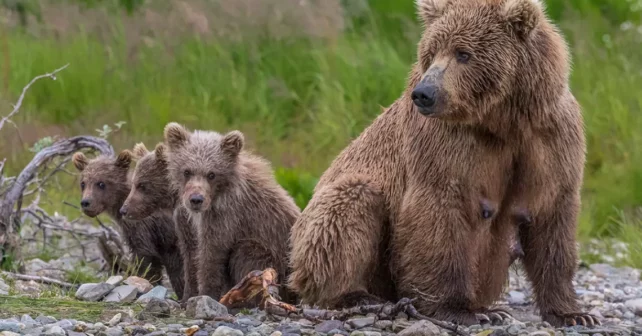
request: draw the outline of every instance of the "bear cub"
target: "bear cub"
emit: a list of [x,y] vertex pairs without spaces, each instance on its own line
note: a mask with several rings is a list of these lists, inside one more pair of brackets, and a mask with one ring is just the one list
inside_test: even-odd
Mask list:
[[133,173],[131,190],[120,211],[126,219],[140,220],[153,214],[158,213],[173,217],[178,240],[179,247],[183,262],[183,269],[184,289],[182,297],[183,304],[190,298],[198,295],[198,288],[196,280],[196,272],[197,266],[196,261],[197,245],[198,241],[194,231],[186,209],[180,204],[177,192],[171,188],[168,172],[167,147],[162,143],[157,144],[153,151],[149,151],[143,143],[137,143],[133,149],[134,158],[137,162]]
[[164,266],[172,286],[179,299],[183,296],[183,268],[178,246],[177,238],[172,217],[161,213],[155,213],[148,217],[137,220],[127,219],[123,217],[120,211],[122,206],[130,191],[129,169],[132,158],[131,152],[124,150],[115,158],[110,156],[102,155],[90,160],[81,152],[76,152],[72,158],[73,163],[77,170],[81,172],[80,188],[82,193],[81,208],[84,214],[93,218],[105,212],[117,223],[125,241],[132,252],[135,262],[140,262],[139,273],[153,284],[159,283],[162,278],[162,270]]
[[[171,122],[164,129],[165,142],[168,146],[169,176],[183,206],[188,210],[197,230],[199,252],[198,256],[197,279],[199,295],[207,295],[217,300],[250,272],[271,267],[278,272],[278,282],[286,281],[288,274],[288,241],[291,228],[301,211],[287,192],[278,184],[268,161],[244,150],[244,135],[236,130],[223,135],[213,131],[196,130],[192,132],[177,123]],[[279,294],[284,301],[292,302],[294,296],[282,285]]]

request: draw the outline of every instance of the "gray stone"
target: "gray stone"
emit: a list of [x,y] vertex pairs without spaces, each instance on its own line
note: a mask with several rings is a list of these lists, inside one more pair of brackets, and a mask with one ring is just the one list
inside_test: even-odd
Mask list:
[[297,323],[282,323],[277,327],[277,331],[280,331],[284,336],[289,335],[301,335],[301,326]]
[[8,331],[10,332],[19,333],[24,325],[18,322],[2,321],[0,321],[0,331]]
[[143,304],[147,303],[153,298],[155,298],[163,300],[165,299],[167,294],[167,290],[165,287],[161,286],[157,286],[152,289],[152,290],[145,294],[139,297],[136,301],[138,303],[143,303]]
[[2,278],[0,278],[0,295],[8,295],[9,289],[10,291],[10,287],[6,284]]
[[201,326],[205,324],[205,321],[201,319],[196,319],[198,320],[190,320],[185,322],[184,325],[189,327],[194,325]]
[[114,289],[114,286],[106,283],[100,283],[98,284],[84,284],[80,286],[75,295],[76,298],[80,300],[93,302],[98,301],[107,295],[111,291]]
[[67,331],[67,336],[84,336],[87,335],[83,332]]
[[72,330],[74,326],[74,323],[69,320],[64,319],[54,324],[60,327],[64,330]]
[[[122,336],[124,333],[122,328],[120,327],[110,327],[112,328],[108,328],[106,331],[102,332],[107,336]],[[100,333],[99,334],[100,336]]]
[[146,336],[161,336],[165,335],[165,332],[163,331],[157,331],[153,332],[146,334]]
[[243,336],[243,332],[239,330],[235,329],[225,326],[219,326],[212,334],[211,336]]
[[118,286],[123,281],[123,277],[119,275],[115,275],[117,276],[112,276],[105,281],[105,282],[114,286]]
[[628,300],[625,302],[625,306],[634,313],[639,316],[642,316],[642,297],[637,299]]
[[366,317],[362,318],[356,318],[347,320],[347,323],[353,328],[357,329],[365,327],[374,325],[375,321],[375,317]]
[[437,326],[430,322],[425,320],[420,321],[416,322],[409,327],[398,333],[399,336],[435,336],[440,335],[441,331]]
[[54,325],[49,330],[45,332],[45,335],[54,336],[66,336],[66,333],[60,326]]
[[40,336],[42,333],[43,335],[44,327],[36,327],[32,328],[29,328],[22,331],[23,335],[31,335]]
[[383,330],[390,329],[392,328],[393,322],[390,320],[379,320],[375,322],[374,326],[379,329]]
[[261,325],[263,323],[255,319],[248,317],[243,317],[245,318],[241,318],[237,319],[237,323],[244,325],[246,325],[256,327]]
[[403,330],[413,325],[413,323],[404,318],[398,318],[393,321],[392,330],[394,333],[398,333]]
[[132,302],[135,300],[138,293],[138,288],[134,286],[128,285],[122,285],[124,286],[119,286],[115,288],[105,297],[103,301],[106,302],[127,303]]
[[257,332],[250,332],[244,335],[247,336],[260,336],[262,335]]
[[27,314],[23,314],[20,320],[21,324],[22,322],[28,328],[35,326],[40,324],[29,315]]
[[349,336],[349,333],[344,330],[337,329],[333,329],[328,332],[327,335],[331,336],[334,335],[340,335]]
[[186,316],[190,318],[199,319],[209,320],[217,317],[224,316],[228,314],[227,308],[223,305],[208,296],[199,296],[188,299],[186,306]]
[[523,293],[519,291],[515,291],[513,290],[508,293],[509,296],[507,300],[508,300],[509,304],[518,305],[522,305],[526,303],[526,295]]
[[510,335],[515,336],[519,334],[520,330],[520,328],[516,325],[510,325],[506,330]]
[[148,319],[154,317],[164,318],[170,316],[171,309],[169,304],[166,300],[153,297],[148,301],[146,306],[143,311],[139,314],[139,318],[145,320],[143,319]]
[[121,321],[122,315],[121,313],[118,313],[112,317],[108,323],[109,326],[112,327],[116,326]]
[[339,320],[326,320],[315,326],[315,331],[321,333],[329,333],[331,330],[336,329],[343,329],[343,322]]
[[35,320],[42,325],[46,325],[56,323],[57,321],[57,319],[53,317],[49,316],[47,316],[39,315]]
[[539,331],[535,331],[528,334],[531,336],[551,336],[551,334],[550,333],[546,331],[541,331],[541,330]]
[[183,327],[183,325],[179,324],[170,324],[168,325],[167,326],[168,332],[170,332],[179,333],[180,331]]

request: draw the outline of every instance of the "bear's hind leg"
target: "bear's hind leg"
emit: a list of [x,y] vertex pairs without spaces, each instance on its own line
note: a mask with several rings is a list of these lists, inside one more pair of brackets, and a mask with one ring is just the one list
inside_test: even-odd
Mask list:
[[386,208],[384,198],[379,188],[366,177],[353,175],[336,181],[318,191],[293,227],[291,239],[292,249],[291,259],[292,273],[289,278],[289,285],[300,297],[306,303],[337,307],[382,302],[378,298],[368,293],[370,280],[373,276],[380,251],[378,251],[382,234]]

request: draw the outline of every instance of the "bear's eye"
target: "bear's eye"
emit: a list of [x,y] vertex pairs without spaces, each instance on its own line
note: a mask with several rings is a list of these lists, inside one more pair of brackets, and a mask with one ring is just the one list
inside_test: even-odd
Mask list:
[[209,180],[213,180],[215,178],[215,174],[211,172],[207,175],[207,177]]
[[80,184],[81,190],[84,190],[86,185],[85,186],[85,182],[81,182]]
[[97,185],[101,190],[104,190],[105,188],[105,183],[101,182],[98,182]]
[[142,183],[138,183],[136,187],[138,189],[141,191],[145,191],[145,185]]
[[464,64],[468,62],[471,56],[469,53],[459,50],[457,50],[456,53],[456,58],[459,63],[463,63]]
[[185,170],[184,173],[184,177],[188,178],[189,176],[190,178],[191,172],[189,170]]

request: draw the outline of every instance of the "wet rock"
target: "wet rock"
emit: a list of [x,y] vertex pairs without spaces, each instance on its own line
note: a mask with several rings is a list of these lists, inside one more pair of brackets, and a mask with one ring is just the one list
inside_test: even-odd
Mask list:
[[167,290],[165,287],[161,286],[157,286],[152,289],[152,290],[141,296],[136,300],[137,303],[141,303],[145,304],[149,302],[152,298],[155,298],[163,300],[165,299],[167,294]]
[[137,287],[139,293],[144,294],[148,293],[153,287],[149,281],[145,279],[135,276],[129,276],[124,282],[125,284],[130,285]]
[[338,320],[328,320],[322,322],[316,326],[315,327],[315,331],[321,333],[328,333],[332,330],[337,329],[343,329],[343,322]]
[[153,317],[160,318],[165,318],[170,316],[171,309],[169,304],[166,300],[157,298],[151,298],[148,302],[146,306],[143,310],[139,315],[139,319],[143,320],[153,318]]
[[66,319],[55,323],[55,325],[59,326],[60,327],[64,330],[72,330],[74,326],[74,323],[71,321]]
[[40,315],[35,319],[39,324],[44,325],[52,324],[57,322],[57,319],[53,317],[49,316],[46,316]]
[[228,314],[227,308],[223,305],[208,296],[199,296],[188,299],[186,306],[186,316],[190,318],[199,319],[210,320],[216,317],[224,316]]
[[414,324],[400,332],[399,332],[398,336],[436,336],[442,334],[438,327],[429,321],[422,320],[414,323]]
[[76,298],[80,300],[93,302],[98,301],[107,295],[110,291],[114,289],[114,286],[106,283],[100,283],[98,284],[84,284],[80,286],[75,295]]
[[119,286],[115,288],[105,297],[103,301],[107,302],[126,303],[132,302],[135,300],[138,293],[138,288],[134,286],[128,285],[122,285],[124,286]]
[[243,336],[243,332],[239,330],[235,329],[225,326],[219,326],[214,332],[211,336]]
[[7,331],[11,332],[18,333],[23,329],[24,324],[17,322],[4,321],[0,321],[0,331]]

